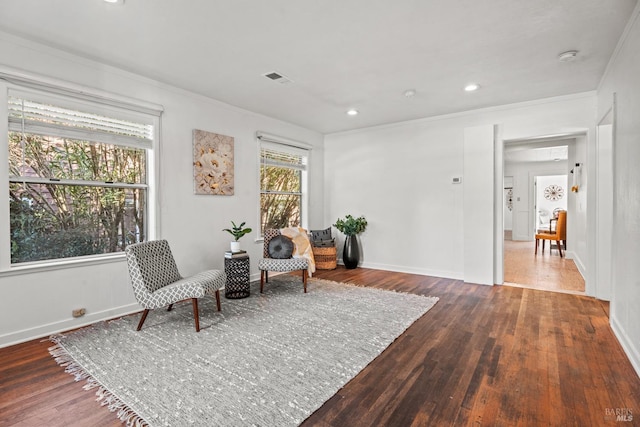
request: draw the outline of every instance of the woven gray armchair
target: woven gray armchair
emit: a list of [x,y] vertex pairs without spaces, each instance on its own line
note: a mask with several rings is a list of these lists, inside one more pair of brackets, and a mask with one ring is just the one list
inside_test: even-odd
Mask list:
[[125,250],[129,272],[136,300],[145,309],[136,330],[140,330],[150,310],[168,305],[168,312],[172,309],[174,303],[188,299],[192,300],[196,332],[200,330],[199,322],[198,303],[197,299],[208,294],[215,294],[217,310],[221,310],[219,289],[225,285],[226,277],[224,271],[210,270],[185,278],[180,275],[167,240],[156,240],[129,245]]
[[269,244],[271,240],[281,235],[280,229],[266,229],[264,232],[263,258],[259,261],[258,267],[261,273],[260,288],[260,292],[263,292],[264,283],[268,281],[268,271],[283,272],[289,272],[299,270],[301,270],[304,290],[305,294],[307,291],[307,275],[309,264],[307,260],[302,258],[290,258],[278,259],[270,257],[269,252]]

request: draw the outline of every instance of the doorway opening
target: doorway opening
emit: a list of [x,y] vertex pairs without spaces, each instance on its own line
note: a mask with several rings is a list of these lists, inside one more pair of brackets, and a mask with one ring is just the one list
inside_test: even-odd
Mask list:
[[541,244],[535,256],[535,234],[542,232],[555,232],[554,218],[561,209],[568,212],[567,230],[573,229],[566,241],[568,246],[572,245],[570,236],[576,233],[577,225],[570,222],[575,218],[575,202],[571,195],[572,176],[569,171],[576,158],[575,138],[565,137],[563,138],[540,138],[522,141],[504,141],[504,193],[504,285],[515,286],[577,294],[584,294],[585,282],[572,257],[572,253],[563,248],[563,254],[570,256],[561,257],[554,241],[552,247],[547,240],[544,252]]
[[538,175],[534,176],[534,210],[536,217],[534,230],[534,234],[543,233],[551,234],[554,230],[554,221],[558,216],[559,210],[567,210],[568,175],[564,174],[562,175]]

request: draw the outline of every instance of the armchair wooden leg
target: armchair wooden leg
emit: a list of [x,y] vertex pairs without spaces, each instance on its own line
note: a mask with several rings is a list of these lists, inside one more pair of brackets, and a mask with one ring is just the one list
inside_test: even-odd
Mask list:
[[265,272],[264,270],[261,270],[260,285],[260,293],[263,293],[264,280]]
[[216,290],[215,293],[217,309],[217,311],[221,311],[220,295],[220,291],[218,290]]
[[136,331],[140,331],[143,324],[150,310],[149,309],[145,309],[140,320],[138,325]]
[[173,303],[169,305],[167,309],[167,311],[171,311],[173,306]]
[[538,252],[539,240],[539,239],[536,239],[535,242],[535,254],[536,256]]
[[563,256],[561,241],[559,240],[556,241],[556,242],[561,259]]
[[304,289],[304,293],[307,293],[307,269],[303,269],[305,270],[302,270],[303,282]]
[[542,242],[542,252],[544,255],[545,245],[546,239],[543,239]]
[[198,305],[197,298],[192,298],[193,311],[195,323],[195,326],[196,332],[200,332],[199,318]]

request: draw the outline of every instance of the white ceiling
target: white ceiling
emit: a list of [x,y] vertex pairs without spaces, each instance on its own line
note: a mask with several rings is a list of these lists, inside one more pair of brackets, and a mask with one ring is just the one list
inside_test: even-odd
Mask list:
[[[267,0],[125,0],[124,5],[112,5],[99,0],[0,0],[0,30],[56,47],[162,81],[240,107],[326,133],[579,92],[595,90],[637,1],[633,0],[393,0]],[[283,86],[261,76],[273,70],[288,76],[294,82]],[[581,51],[576,62],[559,63],[557,54],[572,49]],[[472,80],[483,87],[475,93],[464,93],[463,86]],[[344,113],[350,108],[359,109],[360,115],[351,118]],[[408,89],[416,89],[417,95],[409,99],[402,95]]]

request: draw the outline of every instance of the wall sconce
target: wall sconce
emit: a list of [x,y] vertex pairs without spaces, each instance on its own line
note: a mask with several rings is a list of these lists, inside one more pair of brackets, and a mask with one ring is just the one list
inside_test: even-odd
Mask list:
[[582,163],[576,163],[574,168],[570,171],[573,176],[573,180],[572,184],[571,191],[577,193],[581,184]]

